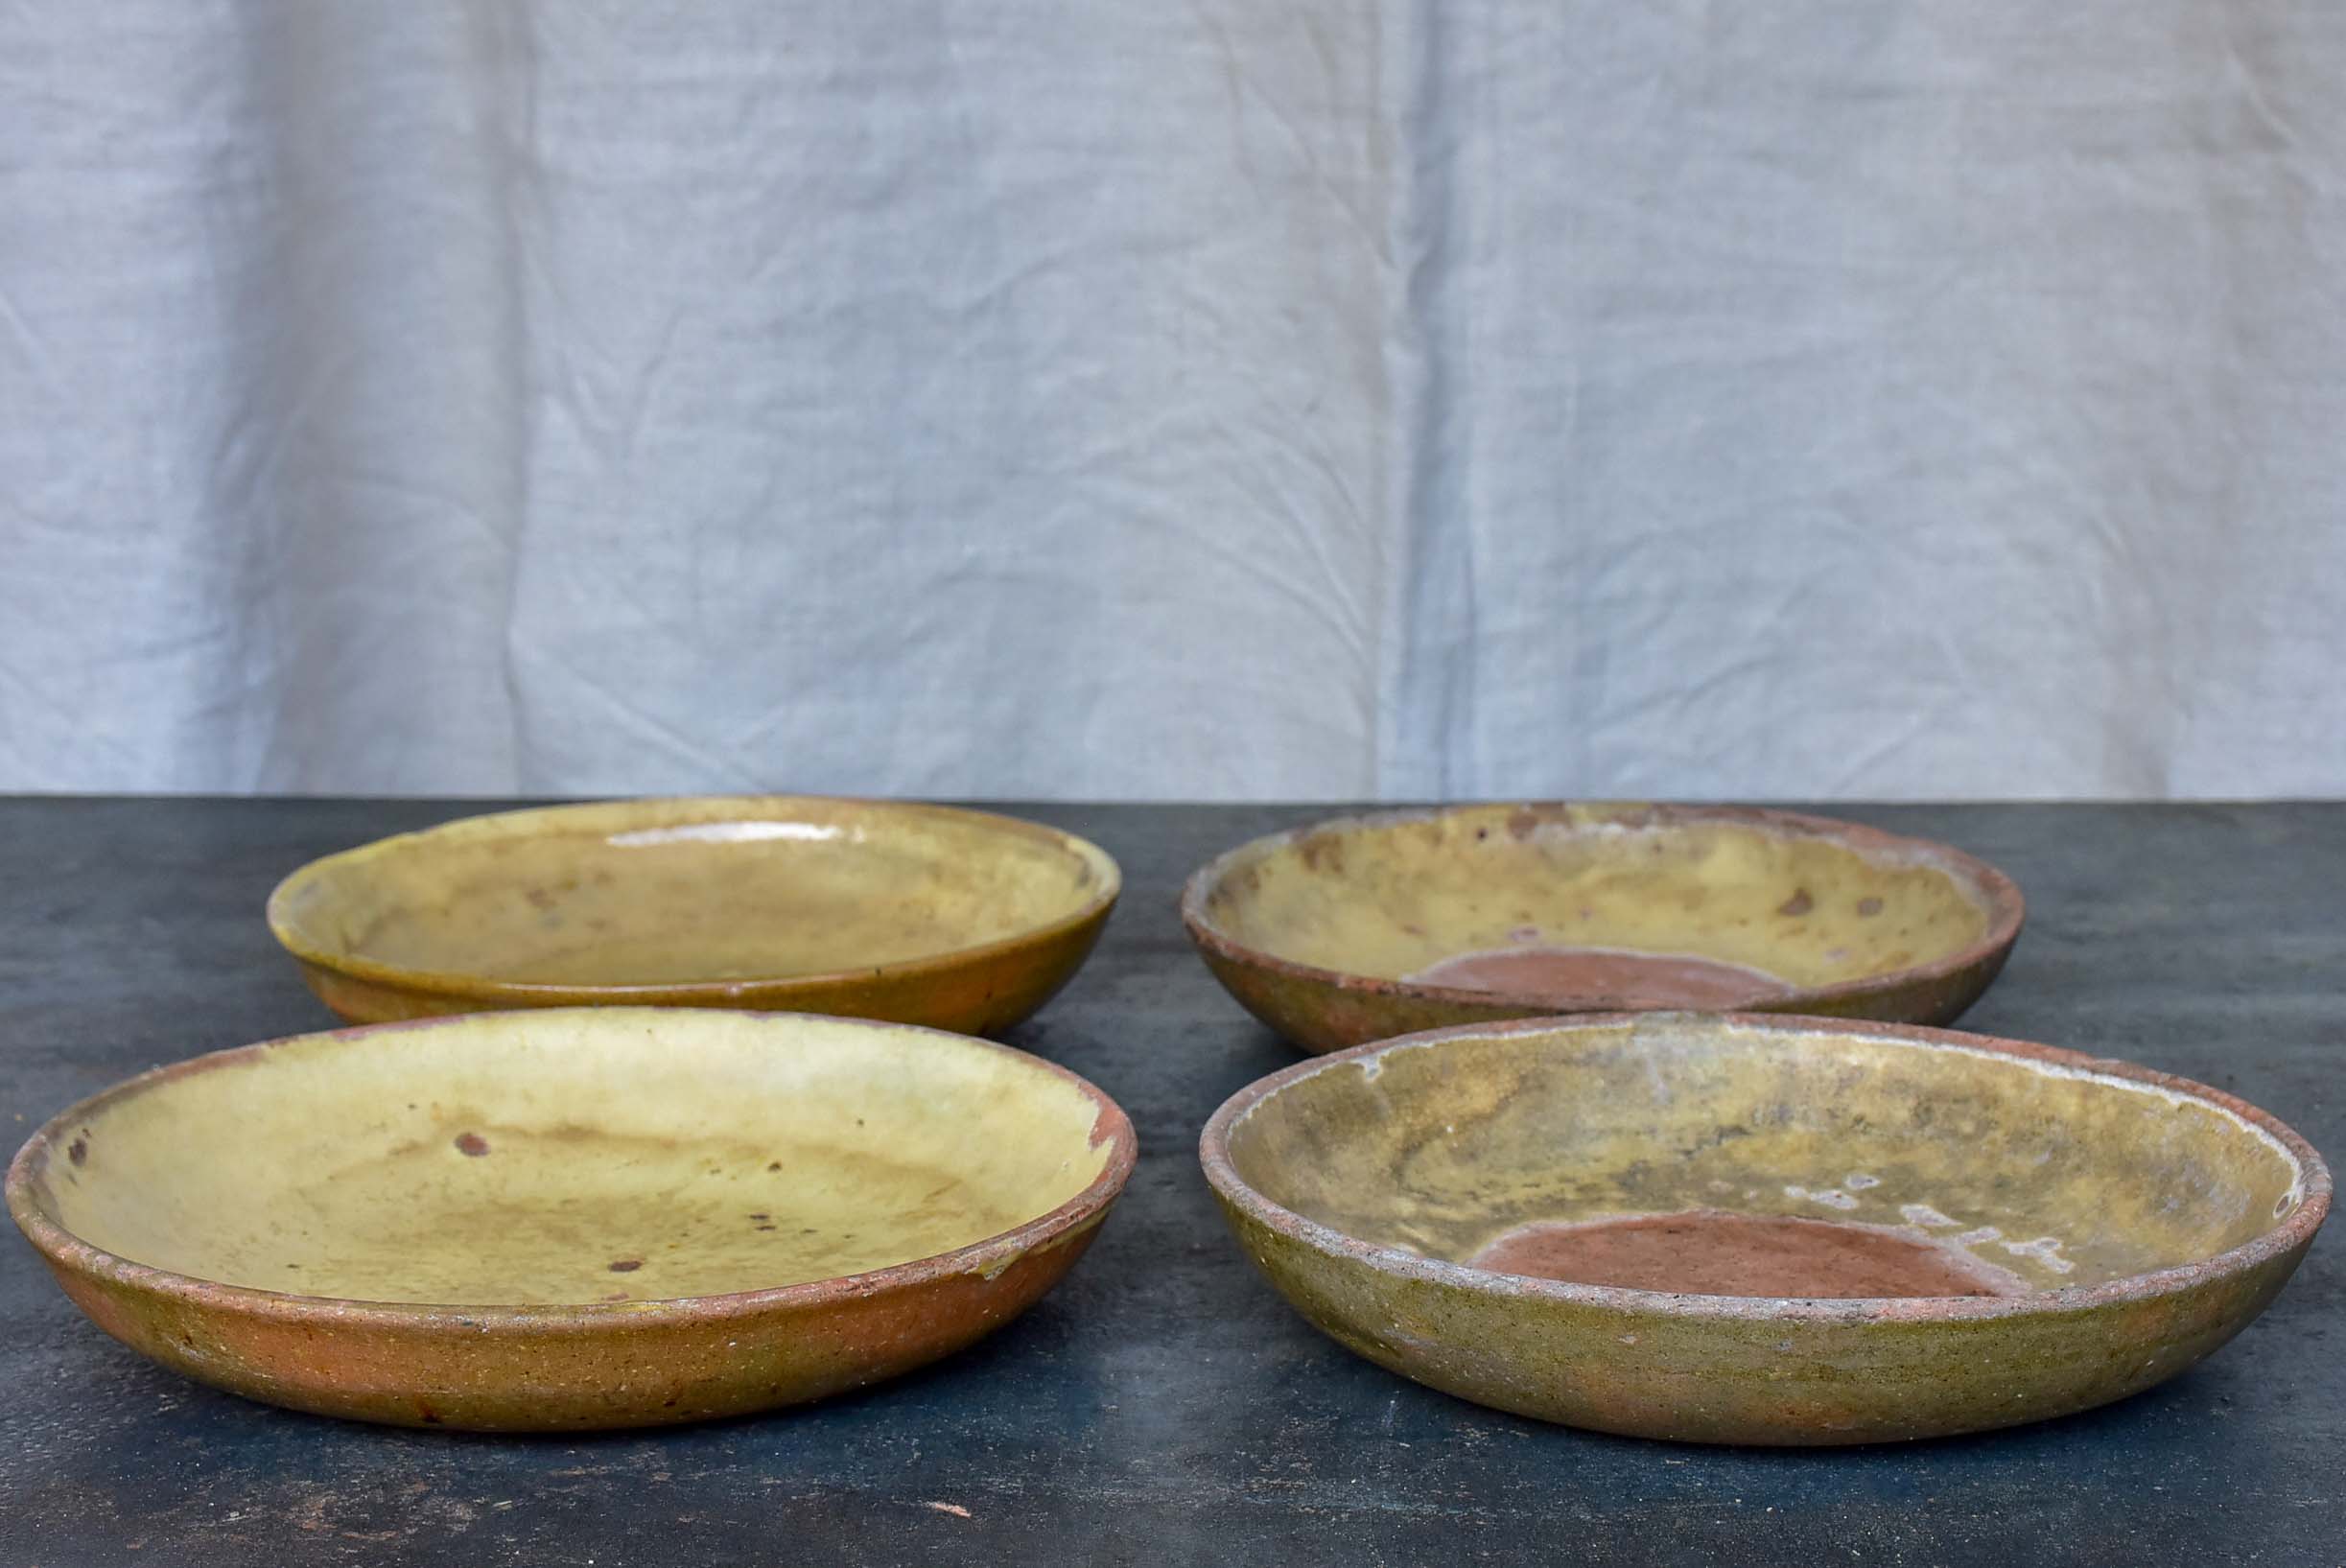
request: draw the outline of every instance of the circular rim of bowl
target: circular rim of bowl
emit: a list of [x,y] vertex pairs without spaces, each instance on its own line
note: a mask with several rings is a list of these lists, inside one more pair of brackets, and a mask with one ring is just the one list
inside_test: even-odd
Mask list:
[[[1241,857],[1274,852],[1316,833],[1398,826],[1475,811],[1572,808],[1623,810],[1623,825],[1672,828],[1712,822],[1773,830],[1833,842],[1867,859],[1887,855],[1940,870],[1982,902],[1988,927],[1980,939],[1954,953],[1935,960],[1822,986],[1795,987],[1766,999],[1770,1009],[1794,1015],[1886,990],[1944,979],[1993,958],[2015,944],[2026,920],[2026,901],[2016,881],[1987,862],[1945,843],[1890,832],[1853,822],[1763,807],[1577,801],[1469,803],[1338,816],[1249,840],[1220,854],[1190,875],[1180,899],[1181,919],[1195,943],[1228,961],[1351,992],[1469,1007],[1557,1006],[1561,998],[1528,993],[1486,990],[1359,974],[1286,959],[1231,937],[1208,920],[1206,901]],[[1643,1010],[1631,995],[1594,995],[1575,1014]]]
[[[966,807],[860,796],[772,795],[665,796],[581,801],[461,816],[426,828],[387,836],[307,861],[280,880],[266,900],[267,923],[279,945],[300,961],[330,971],[404,990],[480,1001],[532,997],[610,998],[617,1002],[666,998],[720,1003],[755,992],[783,1003],[796,991],[813,991],[849,983],[892,980],[939,972],[1063,937],[1105,916],[1120,896],[1123,876],[1116,861],[1093,842],[1044,823]],[[1092,867],[1101,883],[1096,894],[1073,912],[996,939],[878,965],[799,973],[676,981],[553,982],[508,979],[469,971],[415,968],[329,949],[308,939],[287,914],[287,904],[302,888],[336,870],[387,855],[434,835],[498,837],[543,820],[640,807],[740,807],[746,811],[805,803],[870,807],[919,816],[942,817],[1043,835]]]
[[[272,1039],[158,1065],[80,1100],[44,1123],[18,1151],[7,1170],[5,1192],[9,1213],[48,1262],[71,1274],[215,1310],[225,1307],[273,1319],[409,1328],[459,1316],[477,1331],[538,1332],[597,1331],[622,1321],[649,1325],[681,1320],[705,1322],[833,1303],[1006,1265],[1099,1218],[1119,1196],[1137,1164],[1138,1141],[1127,1113],[1096,1085],[1054,1062],[978,1037],[888,1021],[785,1012],[639,1009],[646,1022],[661,1026],[707,1017],[806,1021],[858,1030],[906,1031],[1013,1057],[1075,1086],[1095,1108],[1090,1147],[1109,1139],[1114,1146],[1100,1173],[1077,1195],[1019,1226],[948,1252],[851,1275],[728,1293],[608,1302],[535,1303],[398,1302],[287,1292],[225,1282],[130,1260],[80,1237],[41,1212],[34,1196],[67,1131],[94,1112],[187,1076],[242,1066],[281,1046],[328,1039],[352,1044],[413,1030],[458,1027],[507,1015],[458,1015],[392,1021]],[[624,1016],[612,1008],[545,1009],[520,1017],[557,1021],[568,1013],[589,1014],[599,1021]]]
[[[1324,1253],[1342,1256],[1381,1273],[1479,1292],[1683,1320],[1886,1322],[1976,1321],[2084,1310],[2156,1298],[2240,1273],[2311,1243],[2332,1205],[2333,1178],[2325,1161],[2301,1135],[2270,1113],[2212,1087],[2135,1064],[2058,1047],[1925,1026],[1777,1014],[1648,1012],[1570,1015],[1464,1025],[1403,1036],[1313,1058],[1255,1080],[1224,1101],[1201,1133],[1198,1155],[1209,1184],[1219,1197],[1269,1228]],[[2122,1081],[2205,1103],[2272,1138],[2298,1165],[2303,1195],[2292,1210],[2253,1240],[2204,1259],[2126,1275],[2096,1285],[2067,1286],[2015,1296],[1828,1298],[1714,1296],[1579,1283],[1503,1273],[1424,1256],[1360,1240],[1287,1208],[1247,1182],[1229,1158],[1229,1135],[1254,1108],[1303,1079],[1396,1050],[1428,1047],[1458,1040],[1655,1026],[1701,1023],[1798,1036],[1831,1035],[1876,1039],[2048,1065],[2094,1079]]]

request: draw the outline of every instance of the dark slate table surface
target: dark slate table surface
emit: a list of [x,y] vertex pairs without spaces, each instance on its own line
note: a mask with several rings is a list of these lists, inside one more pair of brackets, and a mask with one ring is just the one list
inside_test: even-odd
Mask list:
[[[1323,1340],[1281,1303],[1227,1239],[1193,1158],[1197,1130],[1225,1095],[1295,1058],[1223,995],[1191,954],[1173,912],[1179,879],[1228,843],[1318,815],[1308,807],[1047,806],[1024,810],[1097,840],[1124,864],[1128,891],[1097,955],[1058,1001],[1009,1038],[1096,1081],[1127,1107],[1143,1143],[1139,1169],[1099,1242],[1057,1294],[988,1342],[922,1374],[818,1407],[691,1429],[515,1440],[387,1430],[284,1413],[214,1392],[146,1365],[80,1318],[19,1239],[0,1244],[0,1564],[73,1565],[410,1562],[575,1564],[1255,1561],[1364,1564],[1556,1557],[1593,1563],[2346,1562],[2345,1240],[2328,1237],[2267,1316],[2201,1368],[2128,1402],[2067,1420],[1973,1439],[1842,1451],[1741,1451],[1675,1446],[1573,1432],[1491,1413],[1393,1377]],[[2032,902],[2016,957],[1967,1026],[2129,1058],[2218,1086],[2281,1113],[2321,1149],[2346,1151],[2346,806],[1835,807],[1838,814],[1950,840],[2007,869]],[[274,879],[312,855],[481,808],[467,803],[0,799],[0,1124],[15,1141],[70,1101],[160,1061],[330,1024],[265,931],[260,906]]]

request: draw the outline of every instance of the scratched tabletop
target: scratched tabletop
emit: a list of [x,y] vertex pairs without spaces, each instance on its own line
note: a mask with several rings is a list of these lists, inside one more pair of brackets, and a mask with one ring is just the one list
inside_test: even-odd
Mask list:
[[[200,1388],[144,1363],[82,1319],[19,1237],[0,1245],[0,1565],[585,1564],[1245,1561],[1363,1564],[1552,1558],[1590,1563],[2346,1563],[2346,1231],[2324,1238],[2270,1312],[2211,1361],[2152,1392],[2083,1416],[1976,1438],[1850,1450],[1750,1451],[1671,1445],[1581,1433],[1496,1414],[1403,1381],[1348,1354],[1292,1314],[1229,1241],[1195,1162],[1198,1129],[1228,1093],[1296,1058],[1220,991],[1189,950],[1174,912],[1180,879],[1228,844],[1319,815],[1311,807],[1062,806],[1010,808],[1093,838],[1123,863],[1127,892],[1097,954],[1058,1000],[1008,1039],[1094,1080],[1127,1108],[1142,1142],[1139,1168],[1095,1247],[1053,1296],[990,1340],[920,1374],[811,1408],[669,1431],[521,1439],[381,1429],[282,1412]],[[2126,1058],[2218,1086],[2278,1113],[2335,1158],[2346,1142],[2346,805],[1831,807],[1836,814],[1954,842],[2010,872],[2031,901],[2012,963],[1965,1026]],[[0,799],[0,1127],[16,1142],[64,1104],[158,1062],[331,1024],[264,929],[261,903],[275,879],[313,855],[486,807],[459,802]]]

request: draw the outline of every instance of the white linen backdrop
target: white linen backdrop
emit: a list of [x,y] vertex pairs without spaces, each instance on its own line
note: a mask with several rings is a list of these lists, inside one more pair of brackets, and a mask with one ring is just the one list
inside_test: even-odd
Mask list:
[[2346,789],[2346,9],[2325,0],[1195,0],[587,3],[583,0],[118,0],[0,8],[0,788],[552,793],[768,788],[1006,797],[2269,795]]

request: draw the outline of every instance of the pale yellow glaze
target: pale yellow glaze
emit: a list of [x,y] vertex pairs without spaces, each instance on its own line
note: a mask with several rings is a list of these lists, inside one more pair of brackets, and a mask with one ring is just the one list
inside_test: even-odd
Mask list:
[[307,867],[278,894],[271,914],[291,947],[328,963],[348,959],[429,976],[468,976],[546,987],[650,986],[774,979],[872,970],[1015,939],[1094,909],[1116,888],[1114,863],[1078,839],[1007,818],[903,804],[773,797],[623,802],[489,815],[384,841]]
[[1907,969],[1960,952],[1986,936],[1990,915],[1980,900],[1940,868],[1748,821],[1651,820],[1647,807],[1494,807],[1372,818],[1240,852],[1220,866],[1203,915],[1227,939],[1279,960],[1353,975],[1400,980],[1461,953],[1515,948],[1593,948],[1641,953],[1692,955],[1745,967],[1797,987],[1827,986]]
[[1656,1014],[1638,1020],[1442,1039],[1328,1066],[1272,1093],[1234,1125],[1228,1149],[1238,1175],[1270,1200],[1351,1238],[1461,1263],[1518,1226],[1701,1209],[1884,1226],[1967,1252],[2038,1289],[2099,1284],[2158,1268],[2201,1262],[2272,1230],[2304,1196],[2305,1171],[2274,1138],[2223,1108],[2128,1079],[1912,1038],[1768,1028]]
[[939,1034],[804,1017],[759,1017],[691,1010],[600,1009],[491,1015],[364,1037],[311,1036],[162,1081],[111,1101],[78,1129],[50,1170],[57,1220],[70,1232],[122,1257],[211,1281],[361,1300],[509,1305],[680,1298],[747,1291],[858,1273],[950,1252],[1034,1221],[1086,1190],[1111,1154],[1091,1141],[1097,1109],[1077,1083],[1016,1053]]

